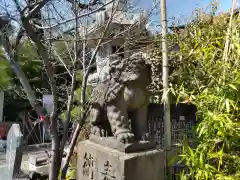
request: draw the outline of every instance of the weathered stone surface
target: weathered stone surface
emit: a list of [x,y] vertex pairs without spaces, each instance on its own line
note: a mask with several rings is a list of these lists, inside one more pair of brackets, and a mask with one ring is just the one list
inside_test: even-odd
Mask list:
[[[28,154],[28,162],[35,166],[38,166],[48,164],[49,161],[51,156],[52,156],[52,152],[51,151],[49,152],[45,150],[46,151],[42,151],[32,152]],[[63,155],[64,158],[66,156],[66,152],[64,152]]]
[[155,149],[156,148],[156,144],[153,142],[145,141],[141,141],[137,143],[123,144],[125,143],[120,142],[114,137],[101,137],[93,135],[91,135],[90,138],[91,141],[97,144],[114,149],[118,150],[118,151],[126,153],[130,153],[142,151],[151,149]]
[[[143,53],[136,53],[129,58],[122,60],[116,57],[110,64],[109,75],[108,79],[106,81],[98,83],[96,87],[94,88],[89,102],[90,106],[89,115],[88,117],[92,125],[94,126],[91,131],[92,134],[100,136],[115,136],[120,142],[129,143],[136,141],[146,140],[147,132],[147,107],[149,103],[149,94],[147,88],[151,80],[151,69],[147,63],[147,59]],[[130,128],[129,120],[131,120],[131,126]]]
[[163,151],[155,150],[147,150],[142,152],[134,153],[124,153],[114,149],[95,143],[90,140],[85,140],[87,141],[80,142],[78,146],[77,169],[77,180],[164,180],[164,155]]
[[23,135],[21,132],[19,124],[13,124],[10,129],[8,133],[7,140],[6,160],[6,164],[0,166],[0,171],[1,177],[0,175],[0,180],[4,179],[5,180],[12,180],[14,176],[18,173],[19,173],[21,165],[22,160],[23,148]]
[[21,133],[20,126],[19,124],[13,124],[10,129],[7,136],[7,145],[6,158],[8,166],[8,169],[11,174],[11,172],[14,174],[19,172],[21,165],[23,150],[23,134]]
[[29,157],[28,162],[31,163],[31,164],[36,166],[37,165],[46,164],[46,163],[50,158],[49,156],[51,155],[47,153],[49,152],[41,151],[37,151],[39,152],[33,152],[28,154]]

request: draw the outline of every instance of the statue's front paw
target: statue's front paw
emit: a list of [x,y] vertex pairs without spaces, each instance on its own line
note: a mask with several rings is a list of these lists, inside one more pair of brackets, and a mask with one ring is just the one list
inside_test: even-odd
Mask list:
[[144,133],[142,136],[141,140],[144,141],[150,141],[150,137],[149,133]]
[[95,126],[94,125],[91,129],[91,134],[96,135],[94,136],[105,137],[107,133],[106,130],[103,129],[103,128]]
[[122,132],[124,133],[120,133],[116,136],[118,141],[119,141],[126,144],[128,143],[132,143],[134,140],[134,134],[133,134],[129,132]]

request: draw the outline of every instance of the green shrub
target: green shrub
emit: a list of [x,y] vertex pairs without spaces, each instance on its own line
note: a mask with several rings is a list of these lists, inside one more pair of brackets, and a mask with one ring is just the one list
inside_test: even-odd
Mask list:
[[[173,64],[174,69],[170,76],[171,100],[175,102],[186,102],[186,98],[190,100],[192,104],[196,105],[198,110],[197,115],[197,147],[194,148],[185,143],[182,149],[181,162],[186,164],[190,170],[181,174],[181,180],[189,179],[200,180],[233,180],[240,179],[240,91],[240,41],[239,14],[235,15],[231,21],[229,12],[216,17],[216,12],[217,8],[216,4],[212,4],[212,10],[209,14],[196,11],[196,15],[193,21],[185,26],[180,32],[169,35],[169,46],[174,43],[178,43],[181,51],[174,55],[169,54],[170,64]],[[161,73],[161,52],[159,51],[161,44],[159,40],[162,37],[157,37],[154,45],[153,56],[157,62],[154,64],[156,72],[155,76],[160,77]]]
[[[181,49],[178,59],[177,67],[171,77],[172,83],[172,92],[179,101],[183,101],[190,97],[190,102],[197,106],[198,110],[197,117],[198,123],[197,130],[198,144],[196,148],[192,148],[186,144],[183,148],[182,157],[181,161],[185,163],[189,169],[189,176],[183,173],[181,179],[191,179],[201,180],[216,179],[233,180],[240,179],[240,120],[239,122],[240,98],[240,41],[239,18],[234,16],[232,21],[214,21],[214,17],[206,20],[198,16],[194,22],[186,26],[183,35],[177,36]],[[227,43],[229,43],[229,50],[226,49]],[[227,15],[222,18],[230,17]]]

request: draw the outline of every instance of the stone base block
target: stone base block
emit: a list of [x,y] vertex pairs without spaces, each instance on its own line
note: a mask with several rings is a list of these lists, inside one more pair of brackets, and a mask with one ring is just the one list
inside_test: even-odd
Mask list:
[[154,149],[147,150],[139,152],[132,153],[128,153],[122,152],[116,149],[110,148],[90,140],[80,142],[78,145],[77,166],[77,180],[164,180],[164,152]]

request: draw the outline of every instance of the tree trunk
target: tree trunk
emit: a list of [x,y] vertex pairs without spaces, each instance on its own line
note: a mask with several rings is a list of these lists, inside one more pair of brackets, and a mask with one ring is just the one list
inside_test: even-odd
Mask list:
[[51,125],[50,130],[52,146],[52,152],[50,164],[49,175],[49,180],[58,180],[59,171],[61,166],[60,163],[60,142],[58,133],[57,128],[57,118],[54,114],[56,113],[53,113],[51,117]]
[[35,44],[37,48],[39,54],[43,61],[44,67],[47,74],[48,78],[51,88],[53,99],[53,111],[50,120],[51,125],[50,126],[50,133],[52,145],[52,152],[51,163],[49,171],[49,180],[57,180],[58,176],[58,173],[61,166],[60,163],[61,162],[60,158],[60,143],[59,134],[57,128],[57,106],[58,102],[56,82],[54,75],[54,70],[50,61],[47,48],[43,43],[44,41],[39,34],[37,34],[35,30],[30,23],[29,20],[22,17],[22,22],[27,34]]

